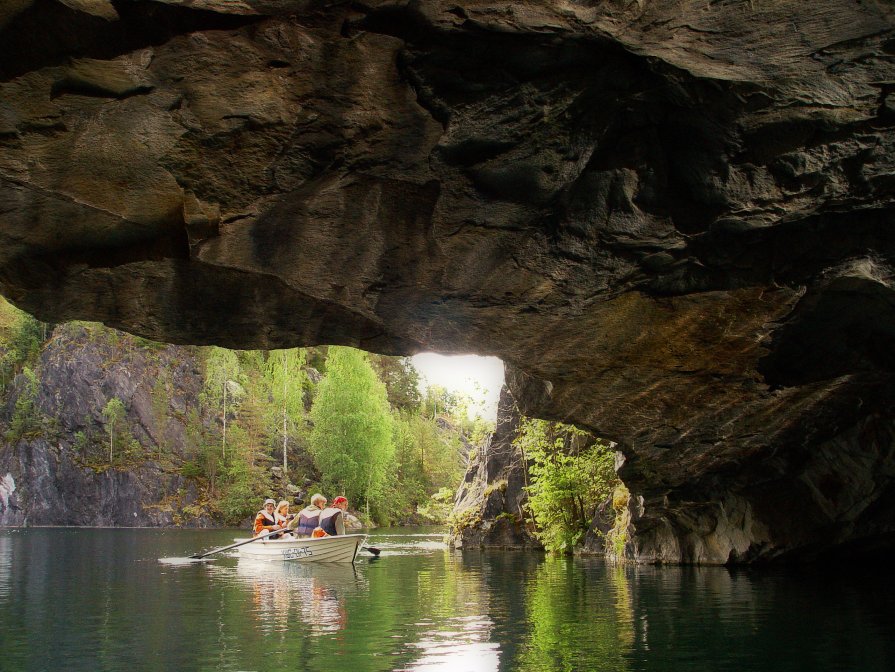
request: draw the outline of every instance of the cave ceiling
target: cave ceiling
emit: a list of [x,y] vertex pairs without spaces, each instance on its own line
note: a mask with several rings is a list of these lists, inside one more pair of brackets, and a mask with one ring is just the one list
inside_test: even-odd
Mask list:
[[[680,512],[737,493],[756,522],[750,543],[773,543],[776,532],[760,505],[804,481],[819,525],[856,507],[805,471],[821,450],[842,443],[831,478],[843,481],[844,462],[871,443],[864,506],[892,511],[891,416],[895,295],[892,286],[895,113],[895,38],[891,3],[841,0],[443,2],[438,0],[343,2],[277,0],[16,0],[0,8],[0,292],[44,320],[91,319],[158,340],[252,348],[341,343],[387,354],[472,352],[499,356],[510,366],[509,385],[525,411],[586,426],[619,443],[627,460],[621,472],[649,509]],[[856,514],[852,536],[876,528]]]

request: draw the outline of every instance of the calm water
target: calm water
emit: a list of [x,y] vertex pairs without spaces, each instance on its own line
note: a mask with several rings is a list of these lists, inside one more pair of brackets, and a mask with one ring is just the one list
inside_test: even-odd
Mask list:
[[0,671],[51,670],[94,670],[157,671],[225,670],[357,672],[403,670],[448,671],[720,671],[834,670],[889,671],[895,669],[895,582],[885,574],[866,574],[860,566],[841,567],[839,572],[779,571],[731,571],[721,568],[612,568],[597,560],[550,559],[534,553],[450,551],[433,530],[388,531],[372,536],[370,543],[384,551],[378,560],[362,559],[355,567],[249,563],[230,554],[212,562],[178,564],[158,561],[232,543],[234,531],[35,529],[0,531]]

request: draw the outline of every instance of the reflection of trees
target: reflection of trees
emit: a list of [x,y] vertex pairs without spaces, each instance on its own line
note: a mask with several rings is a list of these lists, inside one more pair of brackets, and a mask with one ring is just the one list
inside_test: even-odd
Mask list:
[[506,672],[622,670],[690,672],[708,670],[890,670],[895,659],[895,639],[892,635],[893,579],[889,573],[873,573],[866,567],[845,573],[839,565],[826,573],[765,568],[734,572],[723,568],[613,567],[588,559],[548,558],[529,553],[428,552],[417,546],[406,555],[391,554],[378,561],[351,566],[270,562],[255,567],[229,557],[210,562],[160,566],[156,559],[161,551],[183,553],[200,545],[187,535],[155,530],[34,529],[0,536],[0,670],[162,670],[300,672],[474,671]]
[[540,566],[536,576],[529,584],[526,592],[528,605],[529,641],[520,657],[517,669],[526,670],[568,671],[572,670],[617,671],[627,669],[626,654],[630,651],[633,635],[629,588],[622,568],[594,567],[587,571],[572,559],[548,557]]
[[494,645],[489,643],[491,622],[487,616],[489,596],[478,574],[466,570],[456,554],[446,551],[430,555],[425,563],[420,563],[418,556],[388,557],[388,564],[374,565],[369,571],[378,573],[375,581],[371,576],[369,604],[365,610],[364,635],[380,647],[388,641],[392,651],[382,651],[390,656],[382,669],[431,670],[479,669],[454,665],[462,658],[468,660],[494,655]]
[[418,632],[414,641],[404,648],[410,659],[398,669],[453,672],[457,670],[496,672],[499,658],[498,645],[492,641],[493,621],[489,616],[491,595],[482,581],[480,572],[470,570],[455,554],[445,552],[421,572],[417,563],[408,563],[408,567],[417,569],[409,579],[414,582],[416,597],[416,624]]

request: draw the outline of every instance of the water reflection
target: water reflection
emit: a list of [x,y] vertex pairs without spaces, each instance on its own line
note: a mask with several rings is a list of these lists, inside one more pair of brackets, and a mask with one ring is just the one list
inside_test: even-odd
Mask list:
[[629,660],[636,670],[694,669],[737,670],[781,669],[786,670],[895,670],[895,627],[892,615],[895,602],[890,574],[856,571],[854,567],[808,567],[796,569],[729,570],[724,568],[638,567],[625,570],[634,578],[632,592],[636,638]]
[[10,595],[11,589],[12,565],[12,541],[10,536],[0,536],[0,602],[6,601]]
[[521,670],[575,670],[580,669],[618,671],[630,669],[626,659],[634,640],[633,620],[628,582],[623,570],[605,567],[597,568],[588,563],[566,558],[547,558],[538,569],[535,576],[528,584],[527,596],[528,614],[528,636],[520,660]]
[[493,672],[499,669],[500,655],[499,644],[489,641],[493,624],[489,618],[481,615],[449,619],[438,628],[420,632],[420,641],[410,644],[410,648],[419,650],[421,656],[400,670],[456,672],[462,670],[469,672]]
[[448,551],[449,547],[445,540],[445,533],[429,531],[424,532],[412,531],[419,528],[409,528],[410,532],[403,530],[396,533],[377,533],[370,543],[381,550],[381,557],[400,555],[426,555]]
[[162,564],[158,557],[176,557],[231,541],[232,531],[28,530],[17,533],[0,530],[0,670],[38,670],[152,672],[159,670],[263,670],[267,672],[376,672],[409,671],[482,672],[601,671],[750,672],[784,670],[887,672],[895,668],[895,580],[887,574],[870,576],[860,567],[841,567],[820,575],[785,570],[734,572],[721,568],[608,567],[599,560],[556,558],[531,553],[454,551],[441,544],[438,534],[376,534],[370,543],[383,549],[382,560],[365,559],[354,566],[249,561],[230,556],[203,563]]
[[284,632],[292,628],[300,628],[313,636],[343,630],[347,624],[347,613],[345,607],[345,592],[355,593],[364,590],[365,580],[358,573],[354,565],[274,562],[240,558],[235,569],[235,576],[251,590],[253,608],[252,613],[267,630]]

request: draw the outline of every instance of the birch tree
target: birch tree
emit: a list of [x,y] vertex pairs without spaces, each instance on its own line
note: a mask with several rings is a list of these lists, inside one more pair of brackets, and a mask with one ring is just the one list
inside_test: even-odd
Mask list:
[[109,463],[112,464],[113,460],[114,438],[114,430],[117,423],[123,422],[125,415],[125,409],[121,400],[116,397],[114,397],[107,402],[102,411],[102,416],[106,424],[106,429],[109,435],[110,441],[110,450]]
[[369,516],[369,504],[381,493],[387,469],[393,459],[392,420],[385,387],[376,375],[364,353],[350,348],[330,347],[326,365],[326,374],[320,383],[311,413],[313,428],[310,437],[310,448],[316,463],[324,478],[324,482],[333,488],[335,493],[343,493],[352,500],[365,502]]
[[294,435],[304,415],[303,392],[306,375],[303,370],[306,357],[304,349],[271,350],[265,366],[265,378],[268,384],[270,396],[274,404],[275,416],[282,441],[282,463],[284,474],[288,474],[288,450],[289,438]]
[[206,362],[205,389],[203,393],[203,399],[208,405],[221,408],[222,418],[222,458],[226,458],[227,446],[228,385],[228,381],[237,378],[239,373],[239,361],[234,351],[217,347],[212,347],[207,351]]

